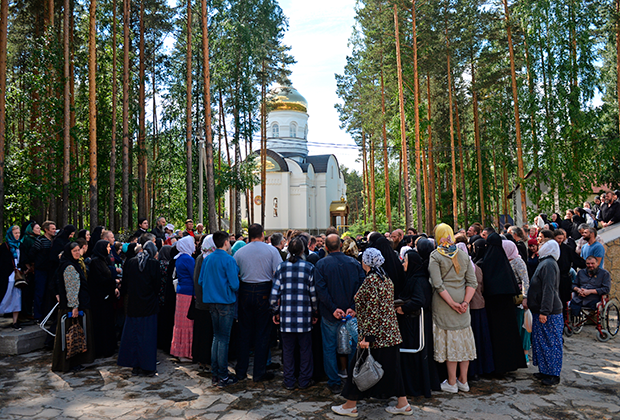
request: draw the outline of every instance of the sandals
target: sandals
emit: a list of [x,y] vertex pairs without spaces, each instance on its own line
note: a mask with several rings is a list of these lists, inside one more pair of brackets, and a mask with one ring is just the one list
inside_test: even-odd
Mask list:
[[343,404],[339,406],[332,406],[331,409],[334,413],[338,414],[343,416],[356,417],[358,416],[357,407],[354,407],[350,409],[347,409],[343,408]]
[[397,408],[396,406],[389,406],[385,408],[385,411],[391,414],[396,415],[400,414],[402,415],[409,416],[413,414],[413,411],[409,403],[407,405],[401,408]]

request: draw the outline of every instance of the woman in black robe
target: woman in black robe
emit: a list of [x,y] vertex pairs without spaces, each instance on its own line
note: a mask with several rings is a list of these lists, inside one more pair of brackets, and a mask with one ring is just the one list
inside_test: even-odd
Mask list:
[[[405,302],[401,307],[397,308],[398,320],[402,338],[401,350],[406,349],[418,350],[420,346],[420,315],[424,325],[427,318],[431,320],[430,328],[424,327],[424,346],[418,353],[401,352],[401,365],[406,394],[410,396],[418,396],[423,395],[427,398],[431,398],[431,390],[440,390],[440,383],[433,357],[432,320],[431,302],[432,298],[432,289],[427,268],[428,259],[425,263],[419,253],[413,249],[405,254],[406,278],[403,288],[398,298]],[[430,255],[427,250],[432,250],[432,246],[429,241],[423,238],[418,243],[418,248],[421,242],[426,254]]]
[[177,247],[168,246],[164,246],[161,251],[160,260],[160,288],[159,297],[160,311],[158,315],[157,336],[157,347],[165,352],[169,354],[173,335],[175,314],[176,310],[176,294],[172,277],[174,272],[176,260],[174,258],[178,253]]
[[88,249],[85,255],[85,258],[91,257],[93,253],[94,248],[96,244],[101,238],[104,228],[103,226],[97,226],[96,228],[92,230],[90,239],[88,243]]
[[114,304],[118,293],[116,288],[116,284],[109,267],[109,259],[110,245],[108,241],[100,240],[95,245],[92,255],[89,272],[88,282],[91,295],[91,307],[93,326],[93,333],[95,340],[95,349],[96,357],[110,357],[115,353],[117,346],[114,311]]
[[126,317],[117,362],[119,366],[132,367],[134,375],[152,376],[156,375],[157,351],[157,324],[159,308],[158,297],[161,282],[160,271],[160,263],[156,260],[157,250],[156,245],[152,242],[147,242],[144,246],[142,253],[126,262],[124,269],[121,292],[126,298]]
[[482,263],[482,267],[484,283],[484,298],[492,344],[495,369],[495,374],[502,375],[520,368],[527,368],[517,321],[517,315],[513,297],[520,293],[516,278],[504,251],[502,245],[502,238],[496,233],[492,233],[486,239],[487,247],[486,254]]
[[[59,372],[78,371],[84,369],[83,364],[91,363],[95,360],[94,341],[90,308],[90,295],[86,278],[79,261],[80,251],[78,244],[74,242],[65,246],[57,273],[58,280],[57,284],[59,300],[58,320],[54,345],[52,364],[52,371]],[[63,350],[63,342],[66,338],[62,333],[63,316],[67,317],[64,323],[66,327],[65,334],[73,322],[78,322],[82,325],[85,316],[86,326],[86,345],[87,351],[66,359],[66,346]]]

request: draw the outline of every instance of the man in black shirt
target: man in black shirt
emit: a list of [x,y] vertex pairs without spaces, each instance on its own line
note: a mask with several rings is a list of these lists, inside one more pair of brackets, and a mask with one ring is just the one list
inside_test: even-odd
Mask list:
[[620,202],[616,201],[613,193],[610,192],[605,194],[605,203],[601,207],[600,215],[601,215],[602,226],[607,227],[613,224],[620,222]]

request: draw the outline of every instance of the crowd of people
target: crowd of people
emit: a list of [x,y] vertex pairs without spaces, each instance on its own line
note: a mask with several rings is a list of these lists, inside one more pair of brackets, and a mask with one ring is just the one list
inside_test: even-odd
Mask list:
[[[610,289],[611,276],[604,268],[605,251],[596,230],[620,222],[620,203],[612,192],[562,216],[539,214],[531,226],[484,227],[477,223],[457,232],[442,222],[429,234],[410,229],[343,237],[332,227],[317,237],[298,230],[266,234],[260,224],[250,224],[246,236],[219,231],[208,235],[188,218],[185,231],[176,230],[161,216],[150,231],[147,219],[138,220],[138,229],[127,243],[117,242],[114,233],[100,226],[91,232],[68,225],[58,231],[53,220],[10,227],[0,250],[0,313],[11,314],[16,331],[25,323],[40,322],[58,305],[46,327],[57,335],[46,344],[53,352],[52,371],[79,371],[98,358],[116,355],[118,364],[132,369],[134,375],[157,376],[157,348],[212,375],[212,386],[223,388],[251,377],[254,382],[273,381],[276,371],[282,369],[283,387],[305,389],[326,379],[329,390],[346,398],[346,403],[331,408],[336,414],[357,417],[357,401],[371,397],[398,397],[397,404],[385,409],[392,414],[412,415],[407,396],[431,396],[433,392],[466,393],[481,376],[497,378],[533,363],[539,368],[536,378],[549,387],[560,383],[564,317],[578,314],[582,307],[593,308]],[[360,392],[352,375],[355,362],[364,348],[383,366],[384,376],[371,388]],[[86,350],[67,359],[64,327],[79,318],[87,330]],[[272,349],[282,348],[282,365],[271,361]]]

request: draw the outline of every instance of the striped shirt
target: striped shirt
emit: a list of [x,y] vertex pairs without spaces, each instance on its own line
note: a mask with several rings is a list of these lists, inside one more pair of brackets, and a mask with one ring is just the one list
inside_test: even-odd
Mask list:
[[270,302],[273,312],[280,315],[280,331],[288,333],[304,333],[312,330],[312,315],[318,310],[314,279],[314,266],[306,261],[299,260],[294,263],[287,261],[281,263],[275,272],[274,281],[271,293]]

